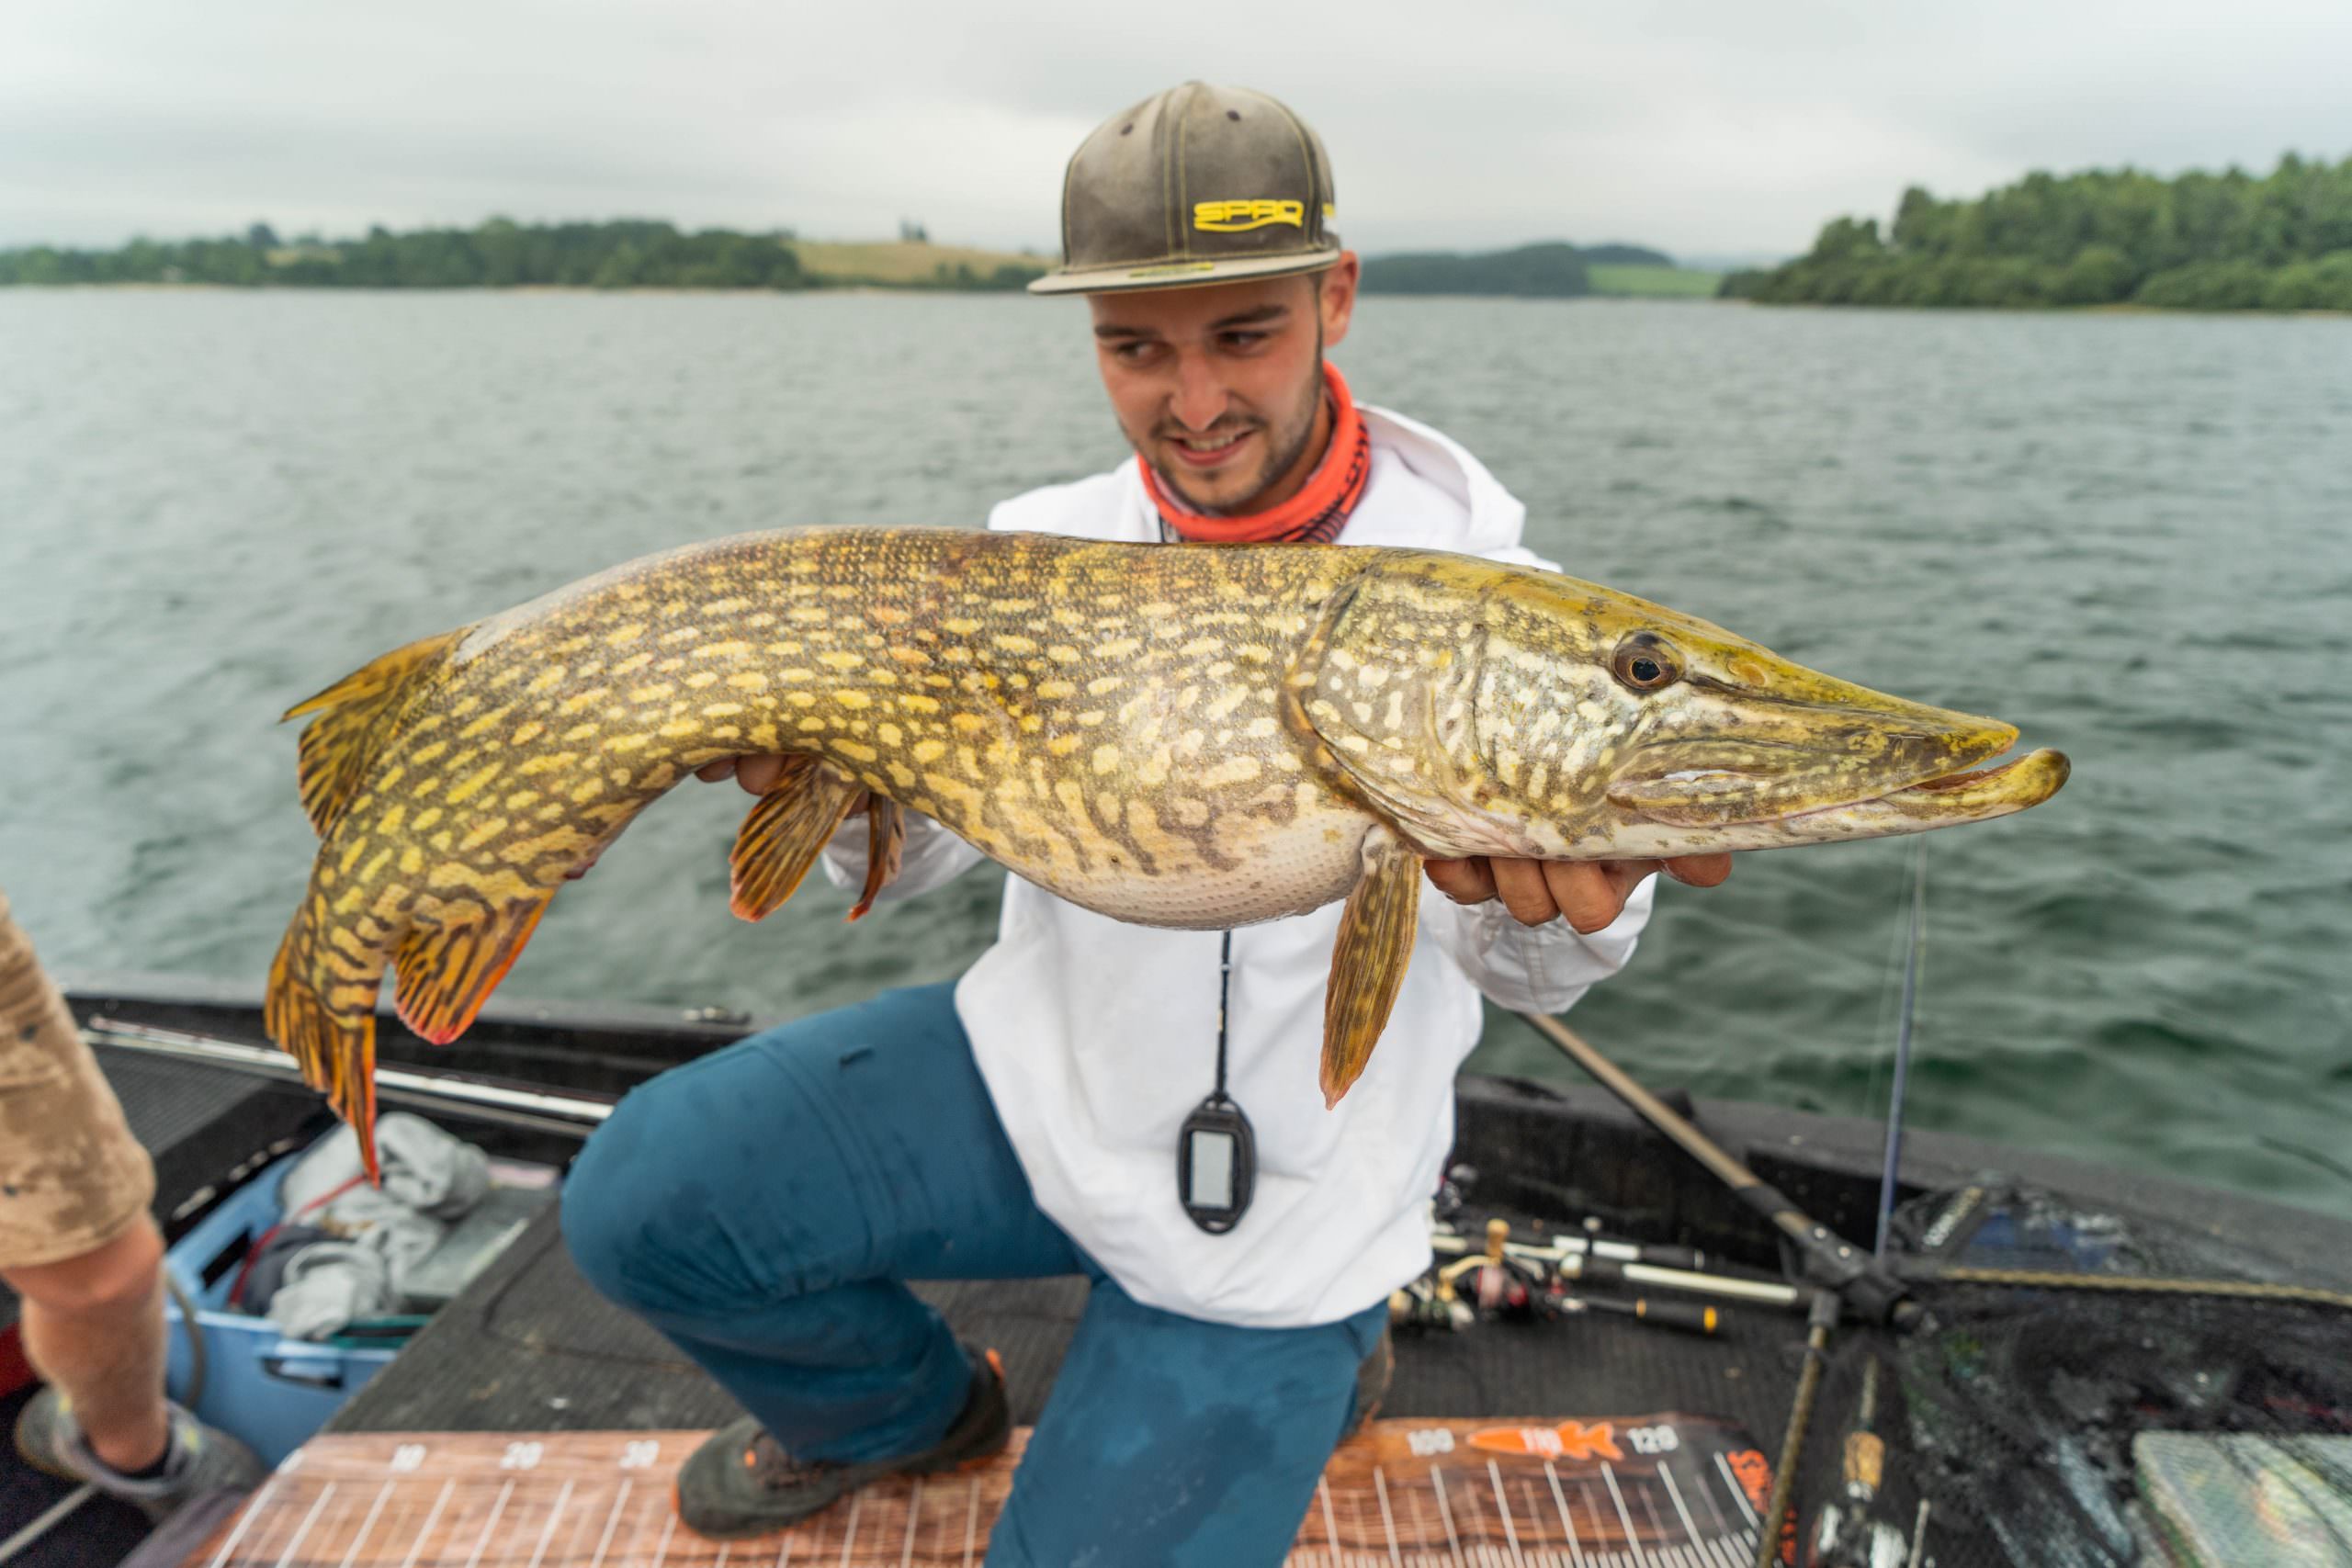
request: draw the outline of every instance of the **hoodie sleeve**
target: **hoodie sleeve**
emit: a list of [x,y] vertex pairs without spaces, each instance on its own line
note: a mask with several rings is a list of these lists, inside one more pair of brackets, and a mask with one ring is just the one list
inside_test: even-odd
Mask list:
[[[979,852],[931,818],[912,812],[904,813],[906,828],[899,876],[876,895],[876,904],[919,896],[944,885],[984,859]],[[820,859],[828,880],[839,888],[862,888],[869,863],[868,832],[864,818],[853,818],[828,841]]]

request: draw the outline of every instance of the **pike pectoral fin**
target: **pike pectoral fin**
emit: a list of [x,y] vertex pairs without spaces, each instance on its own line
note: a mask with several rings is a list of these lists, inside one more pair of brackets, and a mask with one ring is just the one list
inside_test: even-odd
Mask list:
[[1327,992],[1324,1048],[1319,1081],[1328,1107],[1336,1104],[1363,1070],[1389,1016],[1412,951],[1422,869],[1421,858],[1385,828],[1375,828],[1363,843],[1363,874],[1346,902],[1336,942]]
[[[838,829],[864,787],[808,755],[789,755],[775,784],[756,804],[741,826],[731,855],[732,885],[731,909],[742,919],[759,920],[788,900],[815,861],[823,845]],[[877,887],[869,873],[869,894]]]
[[454,1041],[469,1028],[488,998],[519,956],[554,895],[550,893],[495,908],[486,919],[448,926],[413,928],[396,953],[396,1011],[419,1038],[439,1045]]
[[877,893],[897,877],[900,869],[905,836],[904,814],[898,804],[875,795],[868,802],[869,852],[868,868],[861,897],[846,918],[855,921],[869,910]]

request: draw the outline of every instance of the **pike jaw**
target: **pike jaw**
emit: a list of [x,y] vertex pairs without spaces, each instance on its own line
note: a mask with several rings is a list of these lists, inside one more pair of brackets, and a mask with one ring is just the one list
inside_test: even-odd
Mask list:
[[2017,740],[2018,730],[1997,720],[1907,702],[1810,671],[1699,619],[1577,581],[1542,572],[1477,573],[1458,558],[1430,558],[1363,583],[1329,623],[1310,685],[1299,682],[1302,712],[1359,787],[1430,855],[1502,854],[1568,860],[1668,856],[1882,837],[1990,819],[2041,803],[2064,784],[2070,764],[2047,750],[1986,768]]

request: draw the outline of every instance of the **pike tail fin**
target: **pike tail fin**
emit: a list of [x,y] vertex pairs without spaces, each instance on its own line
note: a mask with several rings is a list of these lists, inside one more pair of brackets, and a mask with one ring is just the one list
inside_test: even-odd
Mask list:
[[345,978],[323,990],[320,984],[321,922],[328,918],[322,899],[314,892],[294,918],[272,964],[265,1004],[265,1026],[269,1038],[296,1059],[308,1084],[326,1095],[333,1109],[355,1129],[363,1163],[371,1184],[381,1182],[374,1134],[376,1103],[374,1079],[376,978]]
[[419,674],[439,663],[469,626],[418,640],[380,657],[282,715],[281,721],[315,714],[320,716],[301,733],[297,776],[304,809],[320,838],[326,838],[359,791],[383,738],[382,720],[393,714]]

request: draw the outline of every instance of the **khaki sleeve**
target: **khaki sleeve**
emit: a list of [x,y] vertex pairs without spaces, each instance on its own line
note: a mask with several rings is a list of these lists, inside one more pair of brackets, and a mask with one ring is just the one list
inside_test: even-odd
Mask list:
[[60,995],[40,970],[29,940],[14,921],[5,894],[0,894],[0,1269],[60,1262],[92,1251],[119,1236],[153,1201],[153,1160],[131,1134],[119,1104]]

